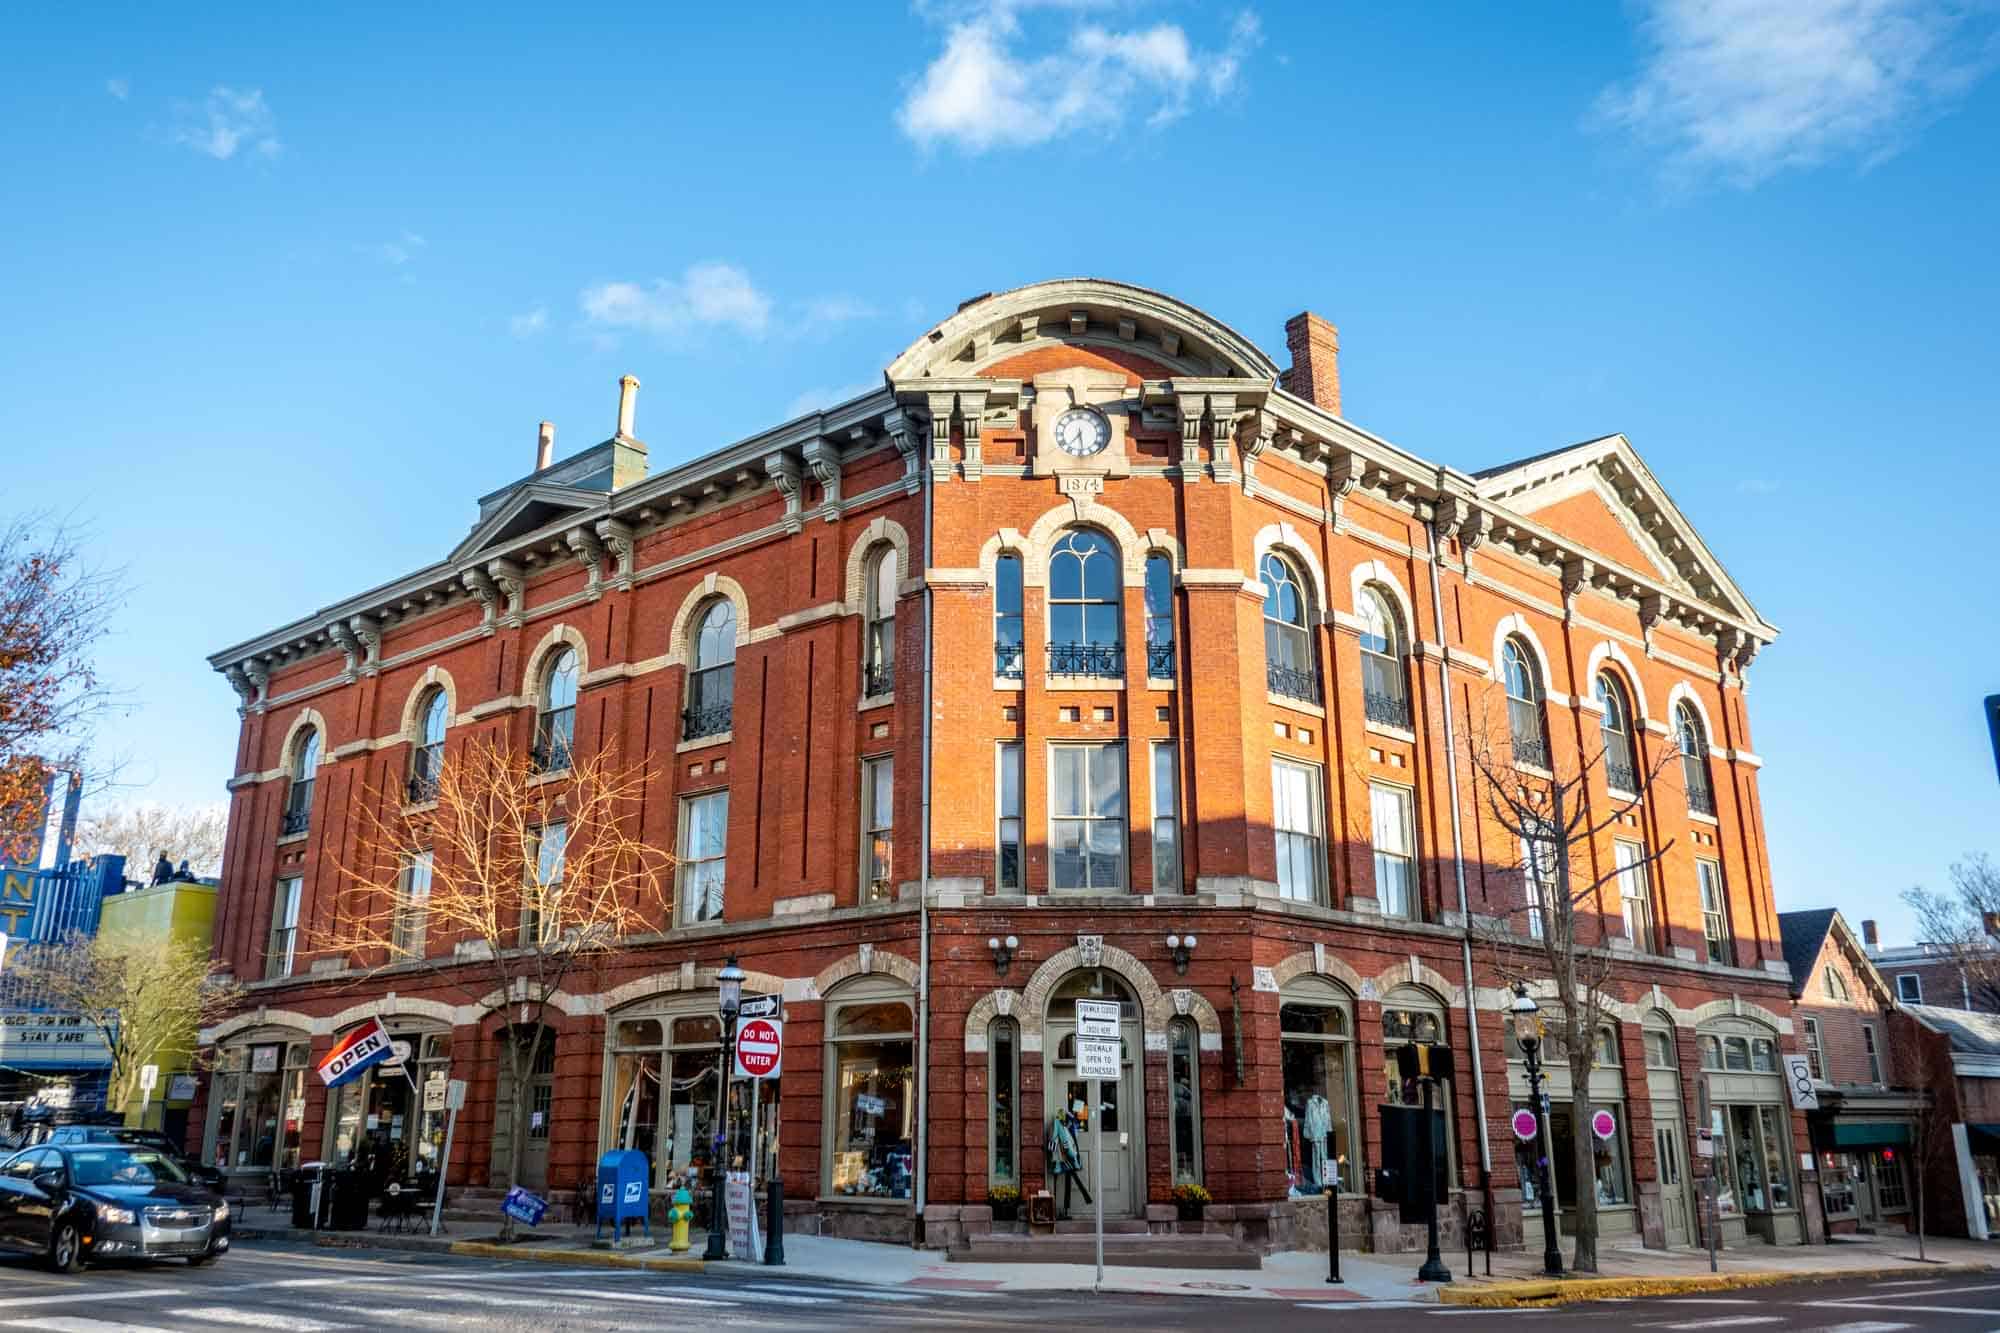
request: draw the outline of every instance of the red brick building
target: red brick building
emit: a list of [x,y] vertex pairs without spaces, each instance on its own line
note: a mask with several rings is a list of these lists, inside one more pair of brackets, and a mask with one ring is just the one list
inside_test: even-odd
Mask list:
[[484,497],[475,529],[435,564],[214,655],[244,704],[218,951],[251,990],[246,1011],[207,1035],[218,1051],[203,1148],[251,1170],[277,1157],[337,1158],[371,1135],[424,1157],[438,1127],[385,1077],[326,1095],[306,1067],[351,1025],[375,1013],[409,1043],[418,1082],[441,1070],[473,1083],[451,1179],[492,1185],[509,1129],[495,1112],[501,1015],[440,1000],[420,968],[363,975],[293,958],[290,932],[336,911],[335,866],[355,834],[350,802],[482,733],[527,750],[561,714],[580,753],[611,740],[656,762],[641,834],[679,856],[679,906],[587,993],[565,994],[553,1062],[537,1076],[527,1184],[567,1187],[608,1147],[640,1146],[664,1183],[713,1133],[715,969],[730,955],[785,1003],[787,1052],[770,1150],[803,1226],[948,1244],[988,1228],[992,1186],[1048,1187],[1043,1127],[1076,1095],[1075,1000],[1124,1001],[1124,1076],[1105,1093],[1109,1214],[1167,1227],[1176,1182],[1206,1185],[1209,1225],[1261,1245],[1299,1242],[1324,1223],[1317,1189],[1343,1161],[1343,1234],[1382,1249],[1407,1244],[1392,1207],[1370,1197],[1393,1046],[1428,1036],[1452,1044],[1450,1234],[1489,1188],[1503,1239],[1519,1239],[1524,1213],[1507,1115],[1527,1086],[1500,1033],[1506,993],[1479,933],[1532,928],[1519,848],[1482,812],[1466,738],[1497,734],[1524,785],[1598,757],[1589,793],[1616,830],[1575,855],[1593,871],[1634,863],[1594,907],[1621,966],[1595,1094],[1616,1116],[1593,1187],[1609,1230],[1692,1241],[1692,1080],[1709,1059],[1731,1189],[1723,1236],[1799,1240],[1816,1221],[1799,1204],[1804,1125],[1786,1100],[1776,1052],[1796,1049],[1744,689],[1750,659],[1775,636],[1623,437],[1610,436],[1473,474],[1415,456],[1342,418],[1335,330],[1310,314],[1288,323],[1289,369],[1218,320],[1163,295],[1109,281],[1054,281],[969,301],[890,364],[880,389],[662,471],[649,471],[627,382],[614,437]]

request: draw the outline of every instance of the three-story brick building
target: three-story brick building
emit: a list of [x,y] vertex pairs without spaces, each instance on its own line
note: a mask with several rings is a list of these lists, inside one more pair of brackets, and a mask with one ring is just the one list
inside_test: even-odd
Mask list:
[[1750,659],[1775,636],[1623,437],[1610,436],[1472,474],[1413,455],[1342,417],[1335,330],[1310,314],[1287,324],[1288,369],[1220,321],[1160,293],[1075,279],[970,300],[889,365],[881,388],[668,469],[650,472],[627,381],[613,438],[483,498],[475,529],[435,564],[214,655],[244,705],[218,951],[251,990],[245,1012],[218,1027],[204,1147],[234,1166],[348,1154],[368,1134],[434,1153],[437,1125],[386,1077],[323,1094],[306,1068],[353,1024],[376,1013],[405,1041],[419,1081],[442,1069],[473,1082],[451,1178],[496,1185],[507,1139],[494,1058],[506,1015],[441,999],[418,968],[366,976],[294,955],[296,933],[332,913],[354,798],[486,734],[524,749],[562,711],[579,752],[613,741],[654,763],[640,834],[677,855],[678,906],[589,993],[565,994],[553,1059],[538,1075],[526,1184],[567,1186],[614,1145],[646,1149],[660,1183],[699,1157],[714,1128],[716,968],[730,955],[785,1003],[787,1053],[768,1152],[805,1224],[833,1233],[953,1241],[988,1229],[993,1186],[1048,1187],[1043,1126],[1084,1091],[1075,1064],[1075,1000],[1124,1001],[1124,1074],[1104,1092],[1107,1213],[1167,1226],[1177,1182],[1206,1185],[1209,1225],[1267,1245],[1305,1236],[1337,1171],[1346,1233],[1387,1249],[1407,1238],[1367,1187],[1379,1155],[1378,1105],[1403,1098],[1390,1050],[1413,1037],[1451,1043],[1452,1228],[1490,1192],[1503,1238],[1519,1237],[1525,1208],[1506,1118],[1527,1086],[1501,1035],[1506,989],[1481,934],[1531,928],[1533,887],[1480,800],[1468,738],[1495,735],[1523,785],[1590,763],[1589,801],[1619,816],[1579,859],[1624,872],[1594,909],[1620,967],[1594,1095],[1615,1113],[1592,1188],[1607,1227],[1669,1244],[1693,1240],[1692,1079],[1709,1063],[1729,1190],[1723,1235],[1799,1240],[1815,1220],[1799,1203],[1804,1124],[1787,1101],[1775,1053],[1796,1048],[1744,690]]

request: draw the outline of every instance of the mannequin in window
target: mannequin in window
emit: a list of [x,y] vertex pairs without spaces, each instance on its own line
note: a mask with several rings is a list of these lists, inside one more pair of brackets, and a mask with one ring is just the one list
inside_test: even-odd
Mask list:
[[1308,1170],[1316,1188],[1323,1189],[1330,1181],[1326,1169],[1327,1141],[1332,1129],[1330,1103],[1323,1095],[1315,1094],[1307,1099],[1303,1128]]
[[1072,1107],[1058,1111],[1051,1122],[1044,1144],[1051,1174],[1057,1177],[1061,1191],[1058,1203],[1058,1218],[1069,1219],[1073,1191],[1081,1190],[1087,1205],[1094,1202],[1087,1186],[1081,1181],[1080,1142],[1083,1131],[1082,1121]]

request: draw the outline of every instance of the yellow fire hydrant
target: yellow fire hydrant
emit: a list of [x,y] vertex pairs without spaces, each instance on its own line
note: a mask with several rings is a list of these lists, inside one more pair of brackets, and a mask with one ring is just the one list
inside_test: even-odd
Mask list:
[[683,1183],[673,1194],[668,1216],[672,1226],[669,1247],[671,1252],[680,1253],[690,1250],[689,1230],[692,1214],[692,1195]]

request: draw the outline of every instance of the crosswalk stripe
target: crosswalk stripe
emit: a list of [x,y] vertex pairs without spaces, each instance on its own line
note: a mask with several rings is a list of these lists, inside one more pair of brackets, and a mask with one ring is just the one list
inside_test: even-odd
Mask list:
[[87,1290],[79,1290],[62,1294],[0,1298],[0,1318],[5,1318],[8,1312],[16,1308],[108,1300],[132,1300],[181,1295],[185,1288],[114,1288],[94,1287]]
[[895,1302],[921,1301],[930,1298],[925,1294],[865,1287],[833,1288],[786,1282],[782,1284],[761,1283],[755,1284],[743,1284],[735,1290],[782,1294],[803,1294],[847,1299],[851,1298]]
[[1776,1315],[1758,1316],[1720,1316],[1710,1319],[1675,1322],[1653,1325],[1673,1330],[1699,1330],[1758,1325],[1783,1321],[1783,1316]]
[[171,1331],[154,1326],[123,1322],[109,1321],[77,1316],[51,1316],[6,1321],[5,1326],[11,1328],[47,1330],[51,1333],[171,1333]]
[[[601,1289],[557,1288],[541,1288],[551,1294],[576,1296],[592,1299],[664,1304],[727,1307],[737,1305],[736,1301],[696,1296],[671,1295]],[[823,1299],[803,1299],[795,1303],[808,1304],[825,1304]]]
[[1814,1329],[1811,1333],[1895,1333],[1912,1328],[1913,1324],[1897,1322],[1861,1321],[1819,1327]]
[[272,1330],[276,1333],[327,1333],[332,1330],[348,1327],[347,1325],[284,1315],[262,1310],[247,1310],[224,1306],[175,1308],[174,1314],[177,1319],[191,1319],[220,1324],[239,1325]]

